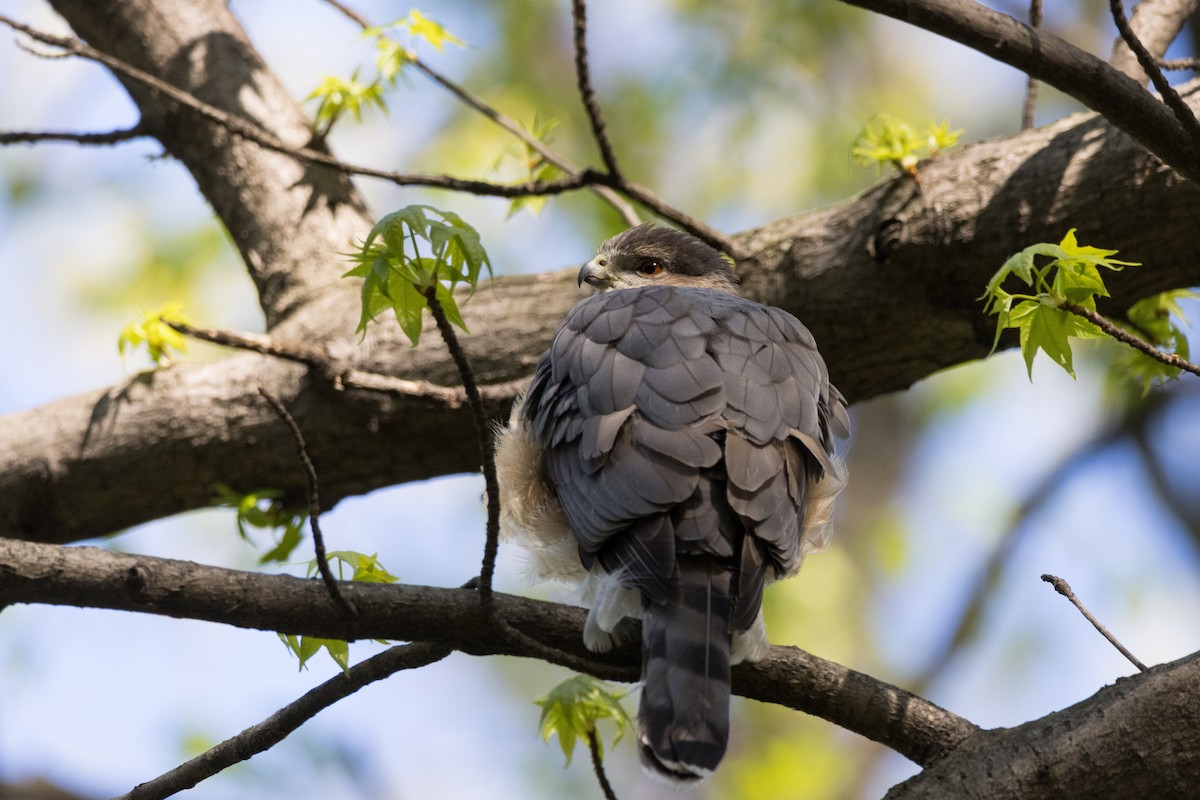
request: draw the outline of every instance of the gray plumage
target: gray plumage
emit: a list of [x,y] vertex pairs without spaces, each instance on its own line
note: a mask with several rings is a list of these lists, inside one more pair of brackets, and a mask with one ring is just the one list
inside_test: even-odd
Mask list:
[[[746,637],[745,656],[761,656],[766,646],[759,615],[764,584],[795,573],[805,553],[822,545],[832,499],[844,481],[834,455],[834,437],[849,435],[844,399],[829,382],[826,368],[807,329],[790,314],[736,296],[736,278],[718,253],[694,238],[668,229],[642,225],[613,237],[580,272],[580,280],[606,290],[577,303],[538,365],[530,387],[499,442],[503,502],[518,504],[507,513],[508,528],[527,529],[538,547],[562,560],[563,540],[574,546],[596,596],[586,636],[591,647],[611,645],[615,618],[625,614],[643,617],[643,690],[638,719],[641,756],[648,771],[680,782],[709,775],[724,754],[728,735],[731,649]],[[540,574],[567,577],[569,567],[539,566]],[[533,477],[506,481],[505,472]],[[532,457],[540,465],[511,466]]]

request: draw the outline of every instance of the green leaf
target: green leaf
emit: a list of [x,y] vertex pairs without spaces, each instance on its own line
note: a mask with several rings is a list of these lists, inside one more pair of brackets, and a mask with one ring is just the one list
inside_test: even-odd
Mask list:
[[[620,702],[625,693],[610,691],[604,684],[589,676],[577,675],[557,685],[544,697],[534,702],[542,709],[539,725],[544,741],[548,742],[552,735],[557,736],[567,763],[571,761],[576,740],[583,739],[586,743],[589,733],[596,731],[596,721],[610,718],[617,726],[612,742],[613,747],[631,726],[631,721]],[[603,744],[598,736],[596,742]]]
[[181,306],[177,303],[169,303],[153,312],[146,312],[142,320],[131,323],[121,330],[118,337],[118,352],[123,359],[127,350],[132,351],[144,344],[150,357],[158,368],[166,368],[174,362],[173,353],[186,353],[186,338],[167,323],[185,323],[189,322],[181,313]]
[[322,649],[326,650],[330,656],[345,673],[349,667],[348,642],[340,640],[314,637],[278,634],[285,645],[298,659],[300,671],[305,669],[308,661]]
[[923,136],[908,124],[887,114],[878,114],[862,127],[851,147],[851,154],[860,165],[867,166],[890,164],[903,173],[915,174],[917,165],[922,158],[932,156],[955,145],[962,134],[961,130],[950,131],[948,121],[937,124],[931,122]]
[[424,291],[432,285],[449,321],[466,331],[465,321],[451,291],[459,282],[475,288],[485,268],[491,275],[491,265],[477,231],[455,213],[421,205],[413,205],[386,215],[372,228],[358,253],[348,254],[354,265],[344,276],[362,278],[362,310],[358,327],[361,334],[384,308],[391,308],[402,330],[414,346],[419,342],[425,310],[428,306]]
[[257,529],[277,535],[275,545],[259,558],[258,564],[277,563],[286,563],[298,545],[302,542],[304,527],[308,519],[307,511],[291,509],[285,506],[281,499],[282,493],[276,490],[262,489],[243,494],[224,484],[216,484],[214,505],[235,510],[238,534],[249,543],[253,541],[250,529]]
[[373,106],[386,113],[386,104],[383,98],[384,85],[378,80],[367,82],[359,81],[357,68],[348,80],[337,76],[326,76],[308,96],[305,101],[317,100],[316,122],[319,130],[328,132],[339,118],[347,112],[352,114],[356,120],[361,121],[363,112],[367,107]]
[[460,47],[465,47],[465,43],[453,35],[442,25],[426,17],[418,10],[414,9],[410,13],[407,18],[400,23],[416,39],[426,39],[437,51],[442,51],[446,44],[453,44]]
[[1014,312],[1013,316],[1019,330],[1021,346],[1030,379],[1032,379],[1032,364],[1038,350],[1043,351],[1069,374],[1075,378],[1069,336],[1071,328],[1067,312],[1049,305],[1027,301],[1021,304],[1021,315]]
[[[327,553],[327,560],[331,565],[336,564],[349,566],[353,572],[349,580],[373,583],[396,583],[399,579],[383,567],[379,562],[377,554],[367,555],[359,552],[339,550]],[[309,562],[308,569],[308,577],[313,577],[318,571],[318,562],[314,559]],[[339,576],[343,573],[339,566],[338,572]]]
[[[1186,319],[1179,304],[1179,300],[1200,297],[1194,290],[1184,289],[1166,292],[1142,299],[1128,309],[1126,316],[1135,333],[1165,352],[1175,354],[1186,360],[1190,359],[1189,343],[1180,323],[1186,324]],[[1110,374],[1116,383],[1134,385],[1143,397],[1155,386],[1177,379],[1181,373],[1180,369],[1148,356],[1132,348],[1123,348],[1122,353],[1111,365]]]

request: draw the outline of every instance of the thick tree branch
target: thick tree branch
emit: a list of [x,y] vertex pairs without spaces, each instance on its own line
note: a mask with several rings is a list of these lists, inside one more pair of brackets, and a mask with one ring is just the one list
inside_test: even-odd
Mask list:
[[[1170,45],[1179,34],[1187,20],[1197,9],[1197,0],[1139,0],[1128,20],[1130,28],[1154,58],[1161,59]],[[1134,79],[1144,86],[1149,81],[1149,77],[1139,64],[1138,59],[1121,35],[1114,40],[1109,62],[1114,68]]]
[[1178,660],[1151,668],[1148,672],[1120,680],[1078,704],[1014,728],[985,731],[964,741],[954,754],[887,792],[886,800],[1008,800],[1012,798],[1055,798],[1059,800],[1095,800],[1099,798],[1192,798],[1200,770],[1200,652]]
[[[319,581],[230,570],[181,561],[120,554],[89,547],[62,547],[0,539],[0,606],[16,603],[40,603],[116,609],[217,622],[240,627],[347,640],[374,638],[435,643],[475,655],[532,655],[519,640],[511,639],[490,622],[475,590],[342,582],[342,591],[360,613],[348,618]],[[945,755],[976,730],[972,724],[906,691],[794,648],[774,647],[766,660],[734,669],[734,691],[744,696],[806,711],[880,742],[925,765]],[[536,641],[587,662],[593,676],[633,682],[639,674],[640,654],[635,643],[602,655],[588,652],[582,644],[583,609],[496,593],[494,599],[498,616]]]
[[1043,30],[1037,30],[1011,17],[969,0],[844,0],[844,2],[896,18],[971,47],[990,57],[1011,65],[1081,101],[1137,140],[1166,163],[1193,181],[1200,181],[1200,148],[1185,127],[1166,106],[1144,90],[1136,81],[1093,56]]
[[[1121,785],[1141,789],[1146,797],[1182,796],[1200,767],[1200,654],[1153,668],[1143,675],[1123,680],[1075,706],[1014,729],[984,731],[914,695],[796,649],[775,646],[764,661],[734,668],[735,693],[811,713],[886,745],[927,767],[924,773],[894,790],[893,797],[1011,797],[1015,796],[1098,797],[1120,776]],[[413,586],[345,583],[342,589],[361,611],[357,618],[347,618],[318,581],[229,570],[179,561],[120,554],[92,548],[73,548],[0,540],[0,604],[38,603],[119,609],[329,638],[379,638],[428,642],[477,655],[529,655],[490,624],[474,591]],[[583,609],[496,594],[497,609],[504,619],[544,644],[589,660],[594,675],[615,680],[635,680],[640,662],[635,647],[626,646],[604,655],[588,653],[582,646]],[[1140,730],[1136,742],[1127,735],[1130,729]]]

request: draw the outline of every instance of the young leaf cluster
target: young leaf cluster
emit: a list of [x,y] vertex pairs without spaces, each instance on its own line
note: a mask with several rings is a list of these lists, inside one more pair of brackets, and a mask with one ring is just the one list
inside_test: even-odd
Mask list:
[[[1003,330],[1014,328],[1019,331],[1020,346],[1031,378],[1033,359],[1040,349],[1074,378],[1070,338],[1102,338],[1106,335],[1089,321],[1063,309],[1062,305],[1068,301],[1090,311],[1096,311],[1096,298],[1109,296],[1100,269],[1116,271],[1139,264],[1110,258],[1118,251],[1078,245],[1074,229],[1070,229],[1059,244],[1043,243],[1032,245],[1009,258],[990,280],[983,296],[986,312],[998,316],[993,351]],[[1010,293],[1001,286],[1011,277],[1015,277],[1031,288],[1032,293]]]
[[454,213],[423,205],[412,205],[385,216],[372,228],[360,251],[349,256],[357,265],[343,276],[362,278],[362,311],[358,329],[360,333],[384,310],[392,310],[401,328],[415,347],[419,340],[424,312],[428,305],[426,293],[431,287],[448,320],[462,329],[467,329],[453,294],[454,287],[461,283],[475,288],[484,269],[491,275],[491,266],[476,230]]
[[186,353],[186,342],[184,336],[170,326],[168,322],[183,323],[187,321],[180,312],[181,306],[177,303],[168,303],[155,311],[146,313],[142,320],[133,322],[123,328],[118,335],[118,352],[123,359],[127,350],[132,351],[144,345],[157,367],[164,368],[169,366],[174,362],[173,353]]
[[[505,151],[496,162],[496,169],[507,158],[513,158],[518,162],[524,174],[524,180],[531,182],[550,181],[562,176],[562,170],[546,159],[544,155],[527,141],[523,141]],[[545,195],[525,195],[513,199],[510,204],[508,217],[512,217],[523,210],[528,210],[535,215],[539,214],[549,198]],[[551,133],[558,124],[557,120],[551,119],[543,121],[535,114],[531,125],[521,125],[537,141],[547,144],[551,141]]]
[[938,123],[930,122],[924,132],[919,132],[910,125],[887,114],[879,114],[863,126],[851,147],[851,154],[860,165],[881,167],[885,164],[890,164],[900,172],[915,176],[917,163],[924,158],[930,158],[955,145],[964,131],[960,130],[950,131],[948,120]]
[[215,487],[217,495],[215,505],[235,510],[238,534],[248,542],[253,542],[251,528],[271,532],[275,545],[259,557],[259,566],[271,563],[286,563],[303,539],[308,512],[287,508],[281,501],[282,493],[276,490],[262,489],[243,494],[224,484],[219,484]]
[[[1129,308],[1126,313],[1127,325],[1121,325],[1167,354],[1175,354],[1185,360],[1190,360],[1190,350],[1187,338],[1180,325],[1188,323],[1180,305],[1181,300],[1200,297],[1195,290],[1184,289],[1170,291],[1142,299]],[[1178,367],[1150,357],[1132,348],[1122,348],[1122,355],[1114,361],[1112,371],[1121,383],[1136,385],[1143,397],[1154,387],[1178,378],[1181,371]]]
[[[577,738],[588,742],[589,735],[595,733],[597,720],[610,719],[617,725],[612,741],[614,747],[632,723],[620,702],[625,693],[610,691],[605,684],[589,676],[577,675],[557,685],[544,697],[534,702],[543,709],[539,724],[544,741],[548,742],[552,734],[557,736],[567,763],[571,761]],[[602,741],[598,735],[596,741],[602,752]]]
[[[385,92],[394,86],[406,67],[417,59],[415,48],[422,39],[441,52],[447,43],[462,47],[466,44],[449,32],[445,27],[414,9],[407,16],[382,26],[372,26],[364,29],[363,37],[373,42],[376,49],[375,74],[369,81],[361,78],[362,68],[356,68],[349,78],[327,75],[305,100],[317,102],[316,129],[320,136],[325,136],[339,119],[349,112],[360,122],[364,109],[373,106],[386,113]],[[393,34],[400,34],[405,41],[398,40]]]
[[[278,634],[281,640],[298,661],[299,669],[304,669],[311,658],[323,649],[344,672],[349,669],[349,643],[343,640],[288,634]],[[376,554],[368,555],[352,551],[332,551],[327,556],[331,565],[336,564],[338,579],[344,581],[347,566],[351,571],[350,580],[374,583],[394,583],[399,579],[381,565]],[[317,559],[312,559],[308,566],[308,577],[312,578],[318,571]]]

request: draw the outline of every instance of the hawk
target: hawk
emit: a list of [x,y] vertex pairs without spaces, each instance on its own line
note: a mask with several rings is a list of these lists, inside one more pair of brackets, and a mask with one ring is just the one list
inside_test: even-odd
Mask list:
[[503,534],[530,551],[532,577],[577,582],[589,607],[584,642],[593,651],[607,650],[626,635],[632,619],[642,619],[642,691],[638,716],[639,757],[649,774],[676,782],[696,781],[710,775],[724,755],[728,738],[731,664],[763,658],[768,648],[760,607],[765,584],[797,573],[804,555],[825,545],[834,498],[846,481],[844,468],[835,455],[834,439],[850,433],[845,400],[831,382],[810,332],[791,314],[740,297],[737,276],[718,252],[690,235],[645,223],[611,238],[579,272],[579,281],[601,290],[572,309],[497,439]]

